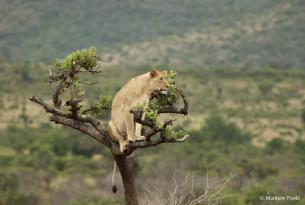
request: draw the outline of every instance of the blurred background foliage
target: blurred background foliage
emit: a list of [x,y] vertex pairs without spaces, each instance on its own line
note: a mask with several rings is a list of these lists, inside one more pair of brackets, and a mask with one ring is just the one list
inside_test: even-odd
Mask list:
[[[190,119],[181,118],[176,128],[189,130],[191,138],[188,142],[175,145],[170,144],[138,151],[131,157],[141,198],[145,196],[145,190],[149,189],[157,182],[170,182],[174,174],[182,181],[187,172],[199,178],[205,178],[208,174],[210,178],[220,179],[233,173],[235,177],[223,194],[224,198],[219,204],[226,205],[258,205],[267,203],[258,199],[260,195],[300,195],[301,201],[268,202],[268,204],[286,204],[299,205],[304,204],[305,182],[305,70],[304,35],[305,5],[303,0],[268,0],[262,1],[240,0],[149,1],[129,0],[123,2],[115,0],[65,1],[52,0],[40,1],[2,0],[0,4],[0,190],[0,205],[54,204],[59,205],[114,205],[123,203],[121,186],[117,195],[111,194],[111,174],[113,163],[111,155],[103,146],[78,132],[48,123],[48,116],[38,107],[27,100],[32,94],[46,99],[50,94],[50,86],[47,82],[48,70],[54,68],[53,59],[63,57],[74,50],[96,45],[98,54],[110,62],[101,64],[103,72],[94,76],[85,74],[84,80],[98,82],[93,86],[83,86],[86,90],[86,103],[95,104],[101,95],[112,97],[130,78],[154,69],[173,69],[177,71],[177,87],[185,91],[190,101]],[[198,193],[205,188],[199,184],[195,189]],[[104,114],[105,123],[110,114]],[[120,185],[119,176],[116,180]]]
[[305,10],[303,0],[266,0],[262,1],[242,0],[199,0],[187,1],[181,0],[155,1],[141,0],[127,0],[123,2],[118,0],[108,1],[91,0],[87,2],[79,0],[72,1],[48,0],[42,1],[2,0],[0,9],[1,29],[0,48],[0,59],[11,62],[21,62],[26,60],[52,62],[54,58],[61,58],[74,50],[96,45],[100,52],[114,57],[116,61],[130,65],[150,64],[161,63],[197,67],[204,65],[213,66],[255,67],[268,66],[280,68],[304,66],[305,58],[303,50],[305,49],[304,36],[305,27],[303,23]]

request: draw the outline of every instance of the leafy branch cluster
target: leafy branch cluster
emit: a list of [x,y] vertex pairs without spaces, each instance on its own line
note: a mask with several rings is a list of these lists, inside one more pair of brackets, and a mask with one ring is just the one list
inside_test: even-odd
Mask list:
[[86,70],[90,70],[97,66],[97,60],[96,49],[95,47],[91,47],[87,49],[78,50],[74,52],[73,52],[63,59],[63,61],[57,61],[56,66],[62,69],[68,70],[72,68],[73,69],[79,69],[83,68]]
[[111,109],[112,100],[113,98],[112,96],[108,96],[100,95],[100,96],[97,103],[96,107],[96,111],[95,114],[103,115],[101,114],[103,114],[105,110],[110,109]]
[[181,130],[177,131],[170,127],[169,126],[173,124],[174,120],[165,127],[163,128],[159,120],[159,117],[161,113],[159,110],[170,109],[176,106],[182,96],[176,86],[175,79],[178,72],[171,70],[167,72],[167,81],[169,85],[167,92],[165,93],[158,91],[153,94],[148,104],[144,103],[138,103],[133,110],[140,112],[144,114],[146,120],[150,121],[149,125],[144,125],[146,129],[150,128],[154,130],[163,130],[165,138],[170,138],[174,139],[181,138],[189,134],[185,131]]
[[[83,87],[84,84],[89,85],[95,84],[85,81],[81,81],[78,75],[81,73],[87,72],[92,74],[101,72],[99,70],[94,68],[98,65],[98,61],[103,60],[97,56],[95,47],[90,47],[90,48],[78,50],[70,54],[62,60],[58,60],[55,64],[57,71],[55,74],[50,71],[49,82],[51,83],[55,82],[59,82],[58,86],[57,86],[59,94],[65,95],[68,100],[60,109],[66,113],[72,113],[78,110],[83,113],[91,112],[91,114],[98,115],[102,115],[105,109],[110,109],[111,105],[112,97],[108,96],[101,95],[95,105],[89,108],[85,109],[82,103],[82,98],[86,93]],[[71,102],[74,100],[76,105],[72,106]],[[64,86],[59,85],[63,84]]]

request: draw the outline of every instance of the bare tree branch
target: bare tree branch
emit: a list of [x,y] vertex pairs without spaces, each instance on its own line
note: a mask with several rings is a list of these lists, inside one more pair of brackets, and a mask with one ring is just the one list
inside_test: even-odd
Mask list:
[[[103,126],[101,124],[98,120],[90,116],[86,115],[79,115],[73,116],[73,115],[69,113],[65,113],[60,110],[56,108],[51,107],[51,106],[39,99],[34,96],[28,99],[31,99],[29,100],[36,103],[42,106],[47,113],[49,113],[53,114],[50,119],[55,122],[59,119],[61,120],[57,123],[64,122],[60,124],[69,122],[70,124],[64,124],[66,125],[75,128],[74,126],[79,125],[77,126],[84,125],[84,123],[88,123],[93,126],[98,133],[103,137],[103,144],[107,145],[108,147],[112,146],[113,143],[107,129]],[[58,117],[62,117],[68,120],[70,121],[63,121],[63,119]],[[73,127],[71,123],[73,122]],[[85,132],[82,130],[81,130],[81,131]],[[92,133],[92,131],[89,132]]]
[[184,137],[176,139],[174,138],[156,139],[158,140],[152,141],[147,141],[133,142],[129,144],[129,147],[134,150],[135,149],[139,148],[143,148],[147,147],[156,146],[163,143],[181,143],[186,141],[189,137],[189,135],[185,135]]
[[102,143],[107,146],[108,146],[105,140],[104,136],[101,135],[98,131],[94,129],[90,126],[86,125],[86,124],[76,120],[72,119],[68,119],[64,117],[60,116],[52,115],[49,119],[57,124],[57,123],[60,124],[76,129],[90,136],[96,140]]
[[67,113],[65,113],[62,111],[56,108],[54,108],[48,104],[44,102],[40,99],[35,97],[36,96],[33,96],[29,98],[29,100],[42,106],[47,113],[49,113],[64,117],[69,118],[71,117],[71,114]]

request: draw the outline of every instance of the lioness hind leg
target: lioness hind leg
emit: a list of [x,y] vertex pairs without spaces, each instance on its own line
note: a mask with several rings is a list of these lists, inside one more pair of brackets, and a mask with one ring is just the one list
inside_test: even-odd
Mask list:
[[[137,137],[137,141],[141,141],[146,139],[144,138],[146,137],[142,136],[142,127],[144,126],[140,125],[142,124],[136,123],[136,126],[135,133]],[[141,117],[141,120],[144,120],[145,118],[145,114],[143,113]],[[147,103],[145,106],[145,111],[147,107]]]
[[127,139],[130,141],[136,141],[137,139],[136,135],[135,134],[135,126],[134,119],[132,114],[128,112],[124,112],[126,113],[124,117],[126,129],[127,135]]
[[128,142],[124,137],[120,135],[113,123],[111,120],[109,123],[109,128],[110,134],[114,140],[118,142],[119,143],[120,151],[123,152],[124,152],[127,147],[128,143]]

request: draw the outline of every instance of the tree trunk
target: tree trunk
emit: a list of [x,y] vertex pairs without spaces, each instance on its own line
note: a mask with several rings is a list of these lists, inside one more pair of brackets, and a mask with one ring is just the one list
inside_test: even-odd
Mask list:
[[122,180],[123,182],[124,190],[126,205],[139,205],[137,197],[135,182],[133,174],[130,163],[127,158],[126,156],[122,156],[114,155],[115,160],[121,175]]

